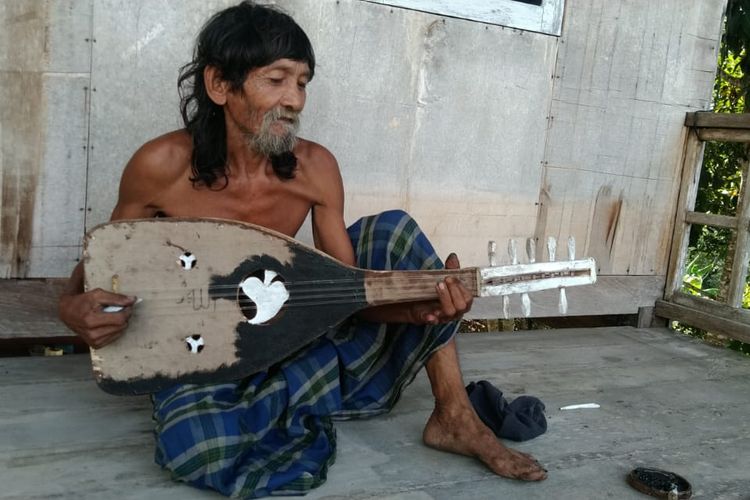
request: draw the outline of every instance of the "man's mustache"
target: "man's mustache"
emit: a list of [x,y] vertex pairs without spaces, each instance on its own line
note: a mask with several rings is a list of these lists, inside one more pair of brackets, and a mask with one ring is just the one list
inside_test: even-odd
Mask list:
[[285,109],[280,107],[277,107],[269,111],[268,111],[265,118],[270,122],[278,120],[287,120],[292,122],[292,124],[297,125],[299,122],[299,113]]

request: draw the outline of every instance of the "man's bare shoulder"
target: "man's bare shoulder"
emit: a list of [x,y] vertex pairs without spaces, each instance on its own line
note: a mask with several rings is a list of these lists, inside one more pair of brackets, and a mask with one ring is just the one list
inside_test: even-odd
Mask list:
[[173,181],[185,174],[186,170],[190,168],[192,151],[192,141],[190,135],[184,130],[177,130],[160,136],[145,143],[137,150],[127,165],[125,173],[126,178],[132,176],[151,182],[168,182]]
[[182,180],[189,176],[191,161],[191,137],[184,131],[175,131],[156,138],[146,143],[137,150],[126,166],[121,178],[118,201],[112,215],[112,219],[151,217],[160,211],[167,210],[165,196],[176,186],[180,185]]
[[299,161],[298,165],[303,174],[307,175],[320,176],[334,175],[339,176],[339,167],[335,156],[325,147],[315,142],[303,139],[299,139],[295,150],[295,154]]

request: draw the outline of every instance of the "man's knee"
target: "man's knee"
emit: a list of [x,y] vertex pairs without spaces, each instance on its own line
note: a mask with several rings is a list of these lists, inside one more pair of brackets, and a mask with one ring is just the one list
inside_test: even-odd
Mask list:
[[402,226],[406,223],[412,222],[416,225],[416,222],[410,214],[403,210],[399,209],[393,209],[382,212],[376,216],[379,224],[383,224],[394,228]]

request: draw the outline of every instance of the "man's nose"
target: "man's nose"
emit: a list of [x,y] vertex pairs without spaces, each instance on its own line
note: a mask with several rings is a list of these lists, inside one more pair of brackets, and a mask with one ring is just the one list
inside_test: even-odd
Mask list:
[[305,90],[295,84],[286,88],[280,103],[284,107],[301,113],[303,107],[304,107],[306,96]]

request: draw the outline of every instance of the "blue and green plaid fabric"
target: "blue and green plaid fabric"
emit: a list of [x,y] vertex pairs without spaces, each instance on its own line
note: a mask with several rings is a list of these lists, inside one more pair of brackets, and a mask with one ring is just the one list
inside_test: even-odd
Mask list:
[[[457,329],[457,322],[433,327],[402,324],[377,324],[353,319],[272,368],[234,383],[207,385],[179,385],[153,395],[157,463],[170,471],[173,479],[186,482],[196,487],[214,489],[228,496],[247,498],[276,494],[302,494],[325,481],[329,467],[336,458],[336,435],[332,420],[368,417],[389,411],[433,351],[449,341]],[[359,267],[373,269],[413,270],[442,268],[442,263],[413,219],[402,211],[390,211],[361,219],[348,229]]]

